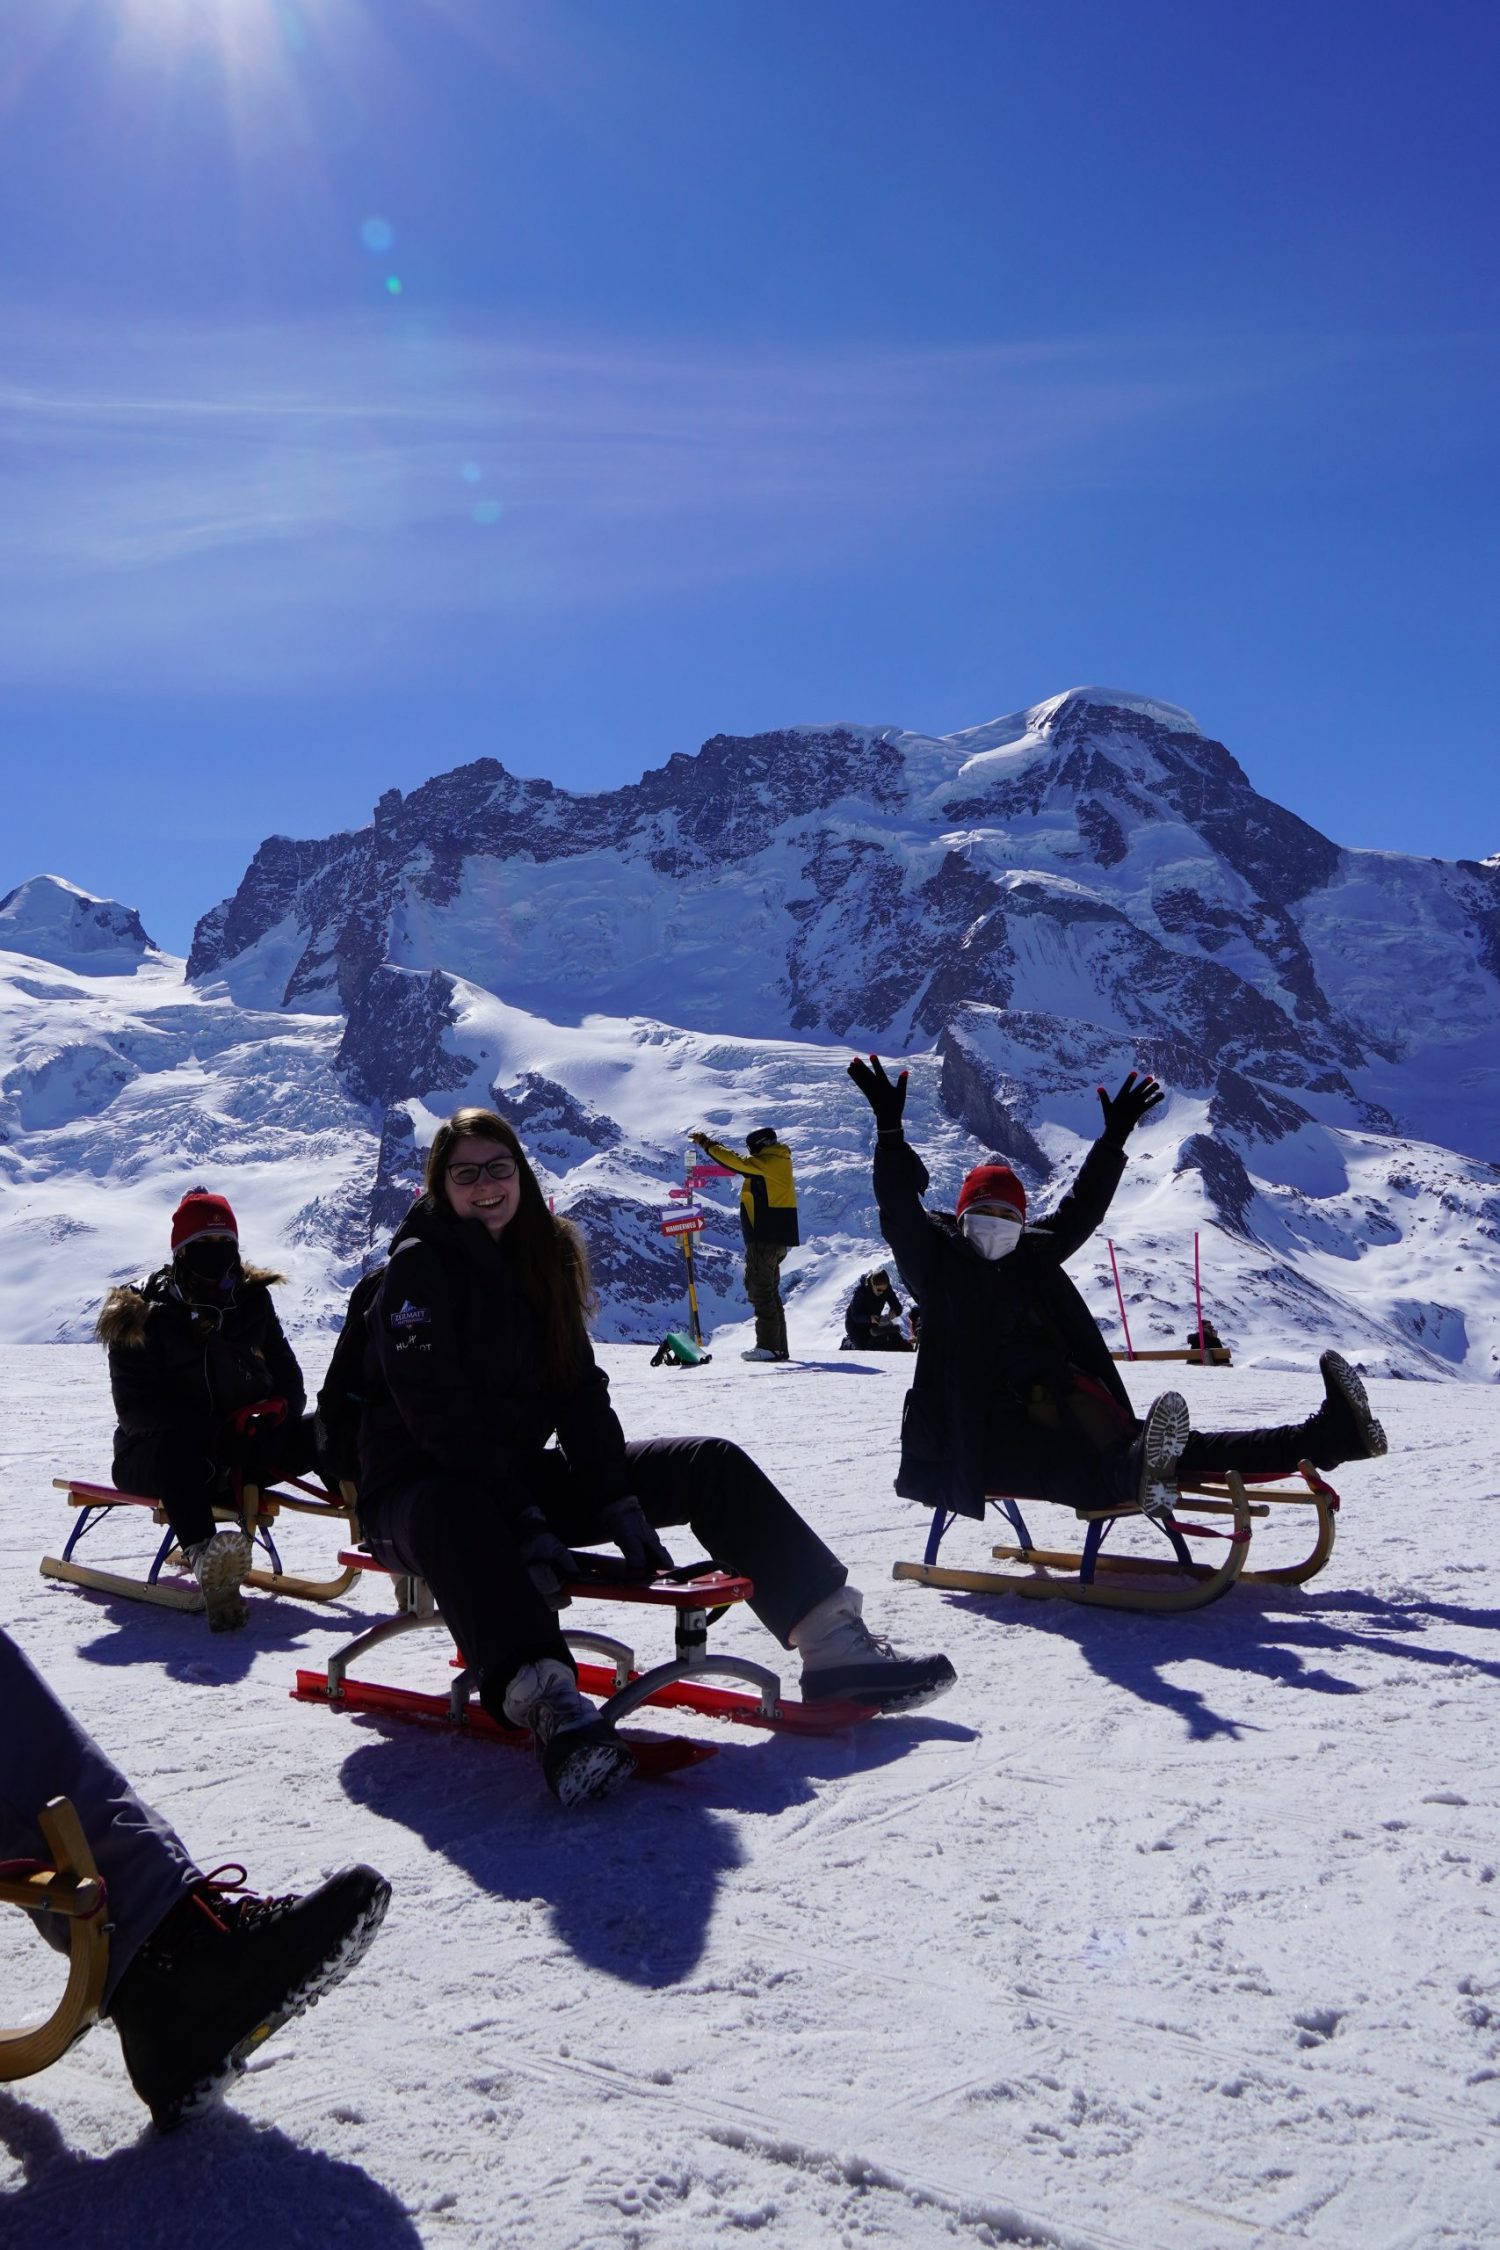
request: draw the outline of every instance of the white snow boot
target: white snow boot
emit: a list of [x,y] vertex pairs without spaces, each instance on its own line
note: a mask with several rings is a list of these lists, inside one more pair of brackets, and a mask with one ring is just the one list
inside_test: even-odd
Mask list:
[[580,1689],[569,1666],[553,1656],[522,1666],[509,1683],[502,1703],[506,1721],[532,1733],[547,1785],[560,1803],[569,1808],[606,1796],[632,1775],[636,1762],[633,1754]]
[[185,1549],[185,1558],[202,1594],[210,1630],[217,1632],[241,1628],[247,1623],[247,1612],[240,1590],[251,1563],[253,1541],[248,1533],[224,1530]]
[[862,1619],[862,1593],[846,1585],[819,1603],[791,1630],[790,1641],[802,1659],[801,1689],[804,1702],[847,1701],[884,1711],[910,1709],[934,1699],[953,1685],[957,1676],[948,1658],[940,1653],[909,1658],[898,1654],[888,1640],[873,1635]]

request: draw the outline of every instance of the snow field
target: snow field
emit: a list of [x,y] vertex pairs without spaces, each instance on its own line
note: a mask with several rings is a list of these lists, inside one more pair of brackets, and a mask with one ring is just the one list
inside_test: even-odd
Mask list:
[[[239,1856],[260,1888],[304,1886],[352,1858],[370,1858],[396,1885],[389,1921],[362,1969],[268,2046],[220,2115],[164,2141],[147,2129],[106,2026],[44,2076],[0,2092],[0,2234],[10,2250],[62,2245],[468,2245],[567,2250],[738,2242],[928,2246],[1020,2242],[1156,2250],[1315,2243],[1337,2250],[1480,2250],[1500,2234],[1500,1947],[1497,1943],[1496,1566],[1483,1537],[1496,1509],[1500,1396],[1481,1386],[1373,1384],[1394,1447],[1388,1460],[1343,1471],[1340,1543],[1324,1576],[1303,1590],[1239,1589],[1216,1608],[1173,1620],[953,1596],[889,1583],[891,1562],[920,1553],[927,1518],[889,1491],[907,1363],[840,1353],[786,1367],[650,1371],[644,1350],[605,1348],[628,1434],[718,1429],[751,1448],[849,1562],[877,1628],[953,1655],[960,1684],[931,1709],[824,1742],[724,1732],[718,1758],[569,1820],[516,1753],[295,1705],[286,1688],[387,1600],[376,1582],[333,1611],[259,1596],[244,1635],[211,1638],[199,1620],[80,1594],[36,1575],[68,1525],[53,1473],[106,1471],[110,1414],[100,1355],[66,1345],[11,1348],[3,1368],[0,1616],[206,1866]],[[1316,1402],[1312,1376],[1170,1368],[1200,1423],[1289,1418]],[[55,1965],[12,1914],[0,1921],[7,2012],[49,1989]],[[375,1676],[443,1679],[438,1635],[412,1638]],[[290,1567],[323,1563],[325,1532],[288,1523]],[[717,1637],[777,1661],[764,1631],[741,1616]],[[959,1524],[952,1558],[982,1564],[992,1538]]]

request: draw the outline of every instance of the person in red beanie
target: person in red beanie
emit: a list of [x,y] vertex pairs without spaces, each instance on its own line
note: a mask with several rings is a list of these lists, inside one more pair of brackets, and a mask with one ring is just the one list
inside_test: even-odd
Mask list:
[[1236,1468],[1243,1474],[1285,1474],[1305,1457],[1321,1468],[1386,1452],[1386,1441],[1357,1373],[1335,1352],[1323,1353],[1324,1403],[1305,1422],[1274,1429],[1194,1432],[1181,1394],[1165,1392],[1138,1419],[1102,1334],[1063,1266],[1102,1222],[1124,1170],[1126,1139],[1165,1096],[1153,1077],[1130,1072],[1114,1096],[1098,1088],[1104,1124],[1069,1191],[1048,1215],[1029,1222],[1025,1185],[1008,1165],[991,1161],[965,1176],[952,1217],[923,1205],[929,1173],[902,1133],[907,1073],[892,1080],[874,1056],[848,1066],[877,1119],[874,1183],[881,1227],[922,1314],[917,1364],[903,1422],[897,1492],[934,1508],[982,1517],[989,1492],[1089,1509],[1135,1501],[1151,1509],[1171,1502],[1177,1480]]
[[171,1261],[140,1282],[111,1288],[98,1317],[97,1334],[106,1347],[117,1418],[112,1473],[115,1488],[158,1498],[198,1583],[212,1630],[225,1630],[246,1622],[240,1588],[250,1564],[251,1539],[242,1529],[218,1529],[213,1509],[231,1499],[234,1473],[263,1486],[310,1469],[315,1455],[315,1421],[307,1413],[304,1379],[277,1317],[270,1291],[284,1276],[242,1263],[235,1215],[225,1198],[199,1186],[184,1196],[171,1221]]

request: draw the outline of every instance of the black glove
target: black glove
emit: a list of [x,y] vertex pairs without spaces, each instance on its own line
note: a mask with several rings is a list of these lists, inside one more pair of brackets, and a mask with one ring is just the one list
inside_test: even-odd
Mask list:
[[908,1073],[904,1068],[893,1082],[877,1057],[872,1055],[869,1059],[856,1058],[848,1065],[848,1074],[871,1106],[879,1133],[900,1134],[907,1089]]
[[1137,1081],[1136,1072],[1130,1071],[1113,1098],[1108,1097],[1103,1086],[1096,1088],[1104,1115],[1102,1140],[1122,1150],[1128,1136],[1149,1111],[1165,1100],[1164,1092],[1152,1076],[1145,1074]]
[[531,1505],[516,1518],[516,1530],[521,1558],[537,1591],[550,1608],[559,1610],[568,1605],[570,1598],[564,1590],[566,1584],[581,1575],[580,1559],[553,1531],[539,1508]]
[[599,1522],[605,1535],[619,1548],[628,1572],[647,1581],[674,1568],[673,1559],[647,1518],[638,1499],[628,1494],[601,1511]]

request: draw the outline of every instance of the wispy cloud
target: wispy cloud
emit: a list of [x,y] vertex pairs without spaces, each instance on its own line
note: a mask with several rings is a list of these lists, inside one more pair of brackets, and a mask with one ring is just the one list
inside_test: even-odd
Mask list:
[[391,324],[97,333],[35,321],[12,328],[0,384],[0,676],[14,682],[86,675],[102,685],[287,686],[399,661],[443,618],[594,608],[712,582],[855,567],[877,539],[918,540],[977,523],[1019,495],[1118,478],[1135,448],[1204,418],[1222,425],[1250,395],[1286,378],[1285,356],[1116,339],[949,350],[672,350],[433,331],[395,309]]

